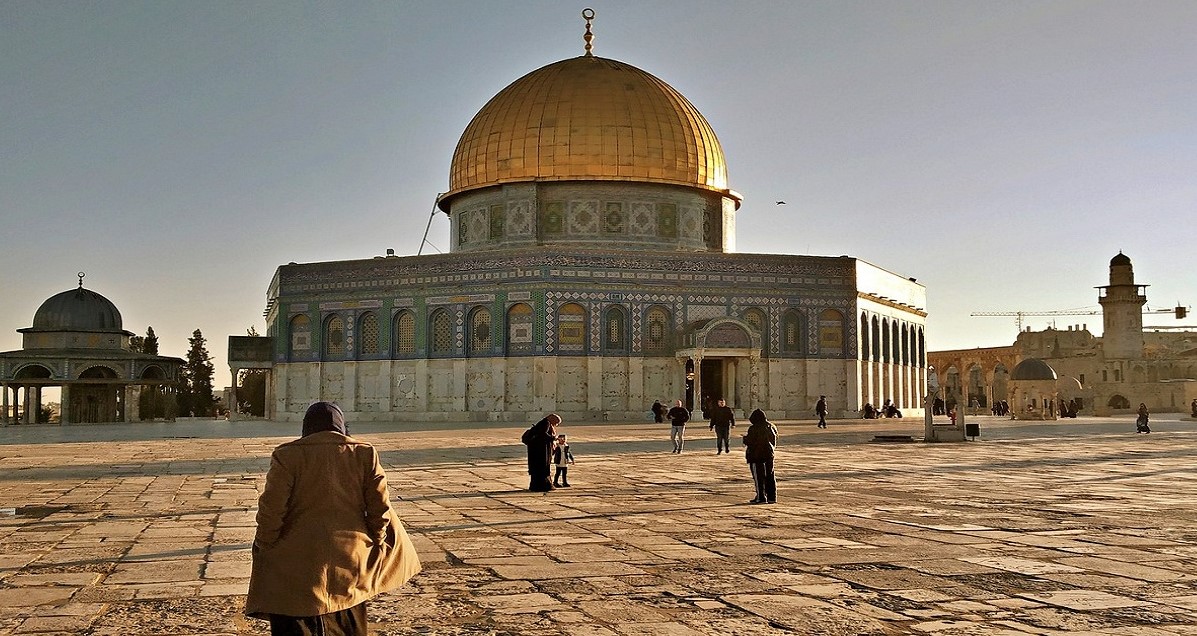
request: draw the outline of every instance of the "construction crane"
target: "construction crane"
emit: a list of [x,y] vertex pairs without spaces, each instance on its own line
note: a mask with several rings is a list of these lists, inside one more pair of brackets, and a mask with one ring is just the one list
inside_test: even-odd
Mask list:
[[[1006,317],[1011,316],[1015,317],[1018,331],[1022,331],[1023,320],[1024,316],[1062,316],[1095,315],[1101,314],[1103,310],[1081,309],[1069,310],[1027,311],[983,312],[974,312],[969,315],[974,317],[983,316],[997,316]],[[1178,320],[1186,317],[1189,308],[1179,305],[1173,308],[1161,309],[1146,308],[1141,312],[1145,315],[1154,314],[1174,314]]]

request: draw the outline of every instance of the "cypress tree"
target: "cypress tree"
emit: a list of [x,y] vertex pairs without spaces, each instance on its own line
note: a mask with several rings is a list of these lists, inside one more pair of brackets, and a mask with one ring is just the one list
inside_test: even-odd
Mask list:
[[151,325],[149,326],[142,343],[142,352],[149,355],[159,355],[159,346],[158,339]]
[[213,394],[213,384],[214,366],[206,347],[206,341],[200,330],[196,328],[189,340],[190,347],[182,371],[183,386],[180,397],[180,410],[182,415],[193,415],[199,417],[209,417],[213,415],[215,402]]

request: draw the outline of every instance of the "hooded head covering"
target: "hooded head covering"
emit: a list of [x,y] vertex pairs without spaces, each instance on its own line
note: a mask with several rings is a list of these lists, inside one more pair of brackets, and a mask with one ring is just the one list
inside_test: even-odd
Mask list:
[[754,409],[749,417],[749,421],[754,424],[766,423],[768,421],[766,416],[763,411],[759,409]]
[[326,431],[333,431],[347,436],[348,432],[343,412],[337,405],[329,402],[316,402],[309,407],[303,419],[302,437],[315,433]]

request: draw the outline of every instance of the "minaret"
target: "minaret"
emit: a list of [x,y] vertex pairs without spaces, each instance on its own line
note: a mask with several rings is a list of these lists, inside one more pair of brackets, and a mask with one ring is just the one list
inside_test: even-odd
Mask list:
[[1137,285],[1134,281],[1133,267],[1130,259],[1120,252],[1110,260],[1109,273],[1109,286],[1099,286],[1099,302],[1102,307],[1104,326],[1102,341],[1102,348],[1105,359],[1142,359],[1144,346],[1142,308],[1146,304],[1145,285]]

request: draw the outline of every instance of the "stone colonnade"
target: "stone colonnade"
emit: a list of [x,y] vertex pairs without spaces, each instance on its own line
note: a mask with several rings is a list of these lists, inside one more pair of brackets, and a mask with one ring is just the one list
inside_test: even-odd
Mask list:
[[[120,386],[65,383],[60,385],[36,385],[12,383],[3,383],[0,387],[0,424],[8,425],[23,424],[36,424],[38,415],[43,407],[43,387],[48,386],[58,386],[61,392],[58,424],[119,421],[126,423],[140,421],[140,396],[143,387],[134,383]],[[87,406],[73,404],[73,392],[77,398],[81,392],[86,398],[89,393],[95,394],[97,386],[107,388],[112,391],[110,408],[97,406],[93,417],[80,410]],[[174,419],[168,413],[168,420]]]
[[2,414],[0,421],[4,424],[34,424],[42,404],[42,393],[40,385],[24,385],[3,383]]
[[917,409],[923,407],[924,389],[927,378],[927,373],[925,368],[907,364],[899,364],[861,360],[859,377],[862,405],[868,403],[879,409],[887,398],[899,409]]

